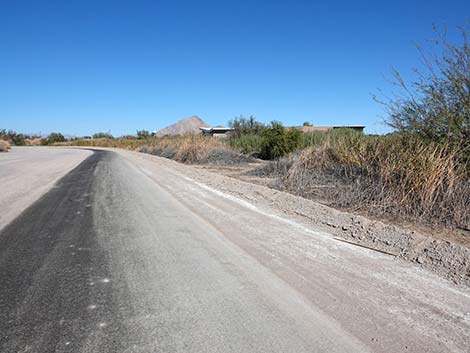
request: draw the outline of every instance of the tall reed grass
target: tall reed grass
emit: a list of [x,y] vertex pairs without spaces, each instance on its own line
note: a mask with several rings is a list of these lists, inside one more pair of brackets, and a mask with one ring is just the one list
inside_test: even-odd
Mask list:
[[255,152],[260,152],[262,145],[262,136],[258,134],[247,134],[237,137],[230,137],[227,141],[230,147],[234,149],[243,153],[247,154]]
[[305,136],[304,146],[309,146],[300,151],[272,164],[268,173],[279,175],[287,190],[306,197],[317,198],[336,206],[363,211],[376,215],[412,220],[417,220],[427,224],[440,224],[470,229],[470,198],[469,165],[462,161],[462,150],[445,143],[430,143],[409,135],[369,136],[353,132],[314,134]]

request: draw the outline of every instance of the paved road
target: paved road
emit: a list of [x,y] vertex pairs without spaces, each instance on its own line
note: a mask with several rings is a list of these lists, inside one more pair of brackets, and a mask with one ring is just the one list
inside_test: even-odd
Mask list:
[[0,229],[2,228],[21,213],[27,206],[50,189],[55,182],[76,166],[92,153],[90,150],[82,149],[74,149],[38,147],[13,147],[9,153],[0,153]]
[[125,152],[96,151],[0,232],[0,352],[370,352],[466,352],[470,341],[470,291],[450,285],[434,276],[382,255],[340,244],[303,226],[256,208],[237,199],[199,183],[173,169],[166,161],[150,162]]

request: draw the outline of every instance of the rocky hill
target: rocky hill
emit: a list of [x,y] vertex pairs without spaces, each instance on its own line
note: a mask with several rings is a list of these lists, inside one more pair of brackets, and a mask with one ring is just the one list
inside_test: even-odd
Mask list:
[[168,126],[162,129],[157,132],[157,136],[172,135],[179,135],[196,133],[200,132],[199,127],[208,127],[210,126],[197,116],[192,116],[187,118],[179,120],[175,123]]

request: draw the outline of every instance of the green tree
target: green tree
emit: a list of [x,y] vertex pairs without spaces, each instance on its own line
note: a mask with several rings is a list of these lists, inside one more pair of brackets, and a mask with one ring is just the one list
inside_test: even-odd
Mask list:
[[150,134],[148,130],[137,130],[137,138],[140,139],[148,139],[150,136]]
[[229,127],[232,128],[231,137],[238,138],[244,135],[260,135],[266,127],[263,123],[259,122],[252,116],[245,118],[242,116],[236,117],[228,122]]
[[92,135],[93,139],[107,138],[108,139],[114,139],[114,136],[109,132],[97,132]]
[[0,139],[6,140],[10,142],[13,145],[17,146],[21,146],[25,145],[25,143],[26,135],[19,133],[16,132],[12,130],[7,131],[6,129],[0,129]]
[[402,75],[396,70],[392,70],[393,82],[399,89],[392,98],[374,98],[379,102],[385,105],[388,115],[387,123],[399,132],[415,134],[431,141],[445,141],[455,145],[470,149],[470,43],[469,38],[470,32],[465,28],[461,28],[461,42],[454,45],[447,40],[446,33],[435,28],[436,38],[429,48],[418,47],[424,66],[421,70],[415,69],[416,79],[410,82],[405,81]]
[[262,158],[267,159],[277,159],[299,148],[301,141],[301,131],[294,129],[287,130],[279,121],[272,121],[270,125],[263,131],[262,136],[261,149],[260,153]]
[[66,140],[64,136],[60,133],[53,132],[49,134],[47,138],[45,138],[41,139],[41,145],[52,145],[55,143],[65,142]]

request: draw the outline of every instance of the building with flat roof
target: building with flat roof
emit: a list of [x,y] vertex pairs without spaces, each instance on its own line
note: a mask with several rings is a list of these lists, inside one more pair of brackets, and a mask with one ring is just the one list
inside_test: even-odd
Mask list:
[[337,129],[342,129],[346,128],[355,130],[361,132],[363,132],[365,126],[359,125],[343,125],[321,126],[316,126],[310,125],[312,126],[291,126],[286,128],[290,129],[294,129],[299,130],[303,132],[310,132],[317,131],[324,132]]
[[232,131],[232,128],[223,127],[219,126],[215,126],[217,127],[201,127],[199,128],[201,131],[203,135],[213,136],[217,137],[224,136],[229,132]]

